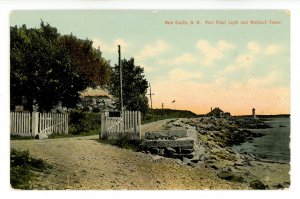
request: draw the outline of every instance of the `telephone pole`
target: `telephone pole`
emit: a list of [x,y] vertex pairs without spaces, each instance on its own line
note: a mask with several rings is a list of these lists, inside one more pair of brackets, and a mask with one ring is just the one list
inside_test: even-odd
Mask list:
[[149,94],[146,94],[150,96],[150,99],[151,109],[153,109],[152,104],[152,96],[156,94],[151,92],[151,86],[149,82]]
[[151,92],[151,86],[149,82],[149,94],[146,94],[150,96],[151,112],[152,114],[152,121],[154,121],[153,111],[152,102],[152,95],[156,95],[155,94]]
[[119,95],[120,99],[120,111],[122,116],[123,114],[123,98],[122,83],[122,72],[121,57],[121,47],[122,46],[118,45],[118,49],[119,59],[118,57],[119,63],[119,71],[120,87],[120,97]]

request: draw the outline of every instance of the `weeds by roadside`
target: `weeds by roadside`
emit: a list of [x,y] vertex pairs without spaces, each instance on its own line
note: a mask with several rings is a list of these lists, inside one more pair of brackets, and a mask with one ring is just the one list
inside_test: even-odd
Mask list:
[[120,138],[117,139],[109,139],[106,137],[100,138],[99,141],[101,143],[108,144],[120,147],[120,148],[129,149],[135,151],[139,151],[141,150],[140,145],[140,140],[131,140],[128,135],[125,134],[118,137]]
[[12,188],[17,189],[27,189],[25,190],[31,189],[31,181],[35,179],[37,176],[36,172],[43,172],[48,169],[51,169],[52,167],[46,163],[40,158],[36,158],[30,155],[28,150],[24,151],[19,150],[12,148],[11,147],[10,158],[10,181]]

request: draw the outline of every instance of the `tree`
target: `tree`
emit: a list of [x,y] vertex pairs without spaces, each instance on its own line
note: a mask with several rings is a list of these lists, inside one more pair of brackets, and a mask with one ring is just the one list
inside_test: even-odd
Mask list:
[[110,62],[103,58],[100,49],[96,49],[92,46],[93,42],[88,39],[83,40],[77,38],[71,34],[72,35],[65,35],[59,38],[59,42],[62,47],[67,51],[71,59],[71,63],[74,67],[77,72],[82,76],[87,78],[88,85],[91,87],[102,86],[106,85],[109,81],[110,73]]
[[[146,96],[147,89],[148,87],[148,83],[143,74],[145,70],[139,66],[135,66],[134,61],[134,57],[129,60],[124,59],[121,61],[122,67],[122,75],[123,103],[125,109],[135,111],[140,111],[144,114],[148,109],[148,99]],[[120,107],[120,98],[119,100],[120,92],[119,69],[119,65],[114,65],[116,66],[112,69],[111,80],[109,86],[109,90],[112,95],[116,98],[116,103],[117,107]]]
[[[39,29],[28,29],[24,24],[21,28],[16,26],[10,28],[11,39],[10,46],[10,51],[11,71],[10,75],[11,109],[16,105],[25,104],[26,109],[32,111],[32,107],[34,100],[38,105],[40,111],[48,111],[60,102],[66,107],[70,108],[75,106],[79,98],[79,92],[90,86],[104,85],[108,81],[109,69],[109,63],[101,57],[101,52],[96,50],[91,46],[91,42],[86,42],[79,40],[77,42],[75,37],[72,39],[77,43],[87,43],[87,45],[83,45],[78,49],[79,53],[87,55],[78,57],[70,51],[71,47],[62,43],[63,37],[58,33],[56,28],[50,26],[49,24],[45,25],[42,21]],[[91,73],[84,73],[84,67],[89,71],[99,72],[99,76],[101,76],[101,71],[105,71],[105,77],[101,82],[98,78],[91,77]],[[83,59],[81,66],[76,65],[76,60]],[[100,69],[96,71],[97,65]],[[89,65],[90,62],[94,64]]]

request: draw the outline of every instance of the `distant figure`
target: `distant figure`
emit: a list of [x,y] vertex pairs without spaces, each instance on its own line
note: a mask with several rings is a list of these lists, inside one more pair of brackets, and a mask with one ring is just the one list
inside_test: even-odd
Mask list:
[[255,109],[254,107],[252,110],[252,117],[255,118],[256,118]]

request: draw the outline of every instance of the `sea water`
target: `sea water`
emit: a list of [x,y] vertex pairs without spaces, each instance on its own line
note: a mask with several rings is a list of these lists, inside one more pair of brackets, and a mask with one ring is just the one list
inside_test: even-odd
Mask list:
[[290,161],[290,118],[268,118],[265,122],[273,128],[261,129],[252,129],[250,130],[261,133],[265,136],[255,138],[251,141],[248,141],[237,146],[233,146],[232,148],[240,152],[246,152],[251,153],[259,157],[264,160],[275,162],[285,163],[289,163]]

